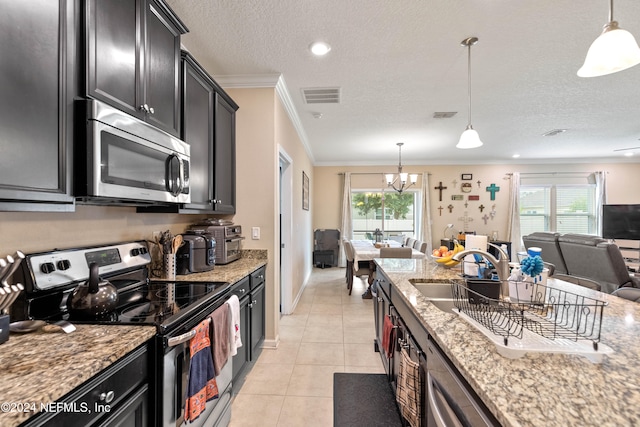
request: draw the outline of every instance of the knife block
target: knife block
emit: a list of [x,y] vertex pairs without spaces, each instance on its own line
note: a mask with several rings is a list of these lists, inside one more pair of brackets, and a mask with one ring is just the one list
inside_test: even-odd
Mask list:
[[9,339],[10,329],[10,316],[8,315],[0,315],[0,344],[4,343],[5,342]]

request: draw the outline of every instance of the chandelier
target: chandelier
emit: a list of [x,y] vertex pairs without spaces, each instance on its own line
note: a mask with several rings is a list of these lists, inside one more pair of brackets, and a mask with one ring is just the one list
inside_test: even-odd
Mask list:
[[[399,193],[401,193],[406,189],[417,183],[418,174],[408,174],[402,172],[401,153],[401,148],[404,143],[400,142],[396,144],[399,148],[399,157],[398,172],[396,177],[394,174],[385,174],[387,185],[392,188]],[[411,182],[407,185],[407,179]],[[398,183],[398,186],[395,184]]]

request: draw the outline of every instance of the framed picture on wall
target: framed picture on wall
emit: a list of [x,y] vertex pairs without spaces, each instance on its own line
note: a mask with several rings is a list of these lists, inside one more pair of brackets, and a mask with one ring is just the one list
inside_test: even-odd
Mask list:
[[467,173],[463,173],[462,175],[461,173],[461,179],[464,180],[472,180],[472,174]]
[[309,178],[303,170],[302,175],[302,209],[305,210],[309,210]]

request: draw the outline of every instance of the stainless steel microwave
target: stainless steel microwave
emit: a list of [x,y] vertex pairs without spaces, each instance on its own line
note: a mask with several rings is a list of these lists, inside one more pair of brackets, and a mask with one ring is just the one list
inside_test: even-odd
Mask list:
[[190,147],[187,143],[134,117],[97,100],[84,100],[80,109],[82,116],[75,149],[75,195],[81,202],[117,203],[142,206],[159,203],[190,203],[189,181]]

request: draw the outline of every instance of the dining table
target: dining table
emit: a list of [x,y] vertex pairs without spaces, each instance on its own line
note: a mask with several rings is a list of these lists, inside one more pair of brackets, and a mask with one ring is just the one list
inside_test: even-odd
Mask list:
[[[374,258],[380,258],[380,248],[376,246],[376,242],[369,240],[351,240],[354,251],[354,272],[357,272],[358,268],[358,263],[364,261],[368,261],[372,262]],[[402,247],[402,244],[393,240],[386,240],[378,243],[380,246],[393,247]],[[425,257],[426,254],[412,247],[412,254],[411,258],[417,259],[421,259]]]

